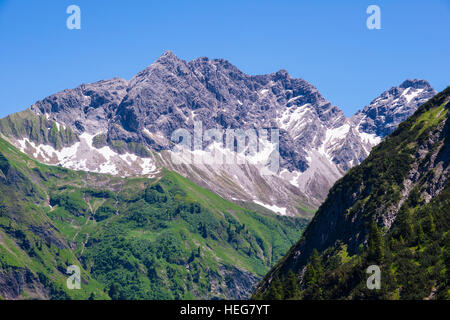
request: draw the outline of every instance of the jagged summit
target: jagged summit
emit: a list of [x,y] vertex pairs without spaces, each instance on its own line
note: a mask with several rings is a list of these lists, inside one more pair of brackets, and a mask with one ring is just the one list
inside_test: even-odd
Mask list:
[[437,93],[427,81],[419,79],[408,79],[398,86],[392,88],[384,92],[361,111],[354,116],[353,120],[364,132],[373,133],[379,136],[385,136],[394,131],[398,124],[414,113],[418,106],[424,103]]
[[402,88],[406,88],[410,87],[418,89],[421,88],[431,88],[431,86],[428,81],[421,79],[407,79],[398,87]]
[[181,60],[170,50],[168,50],[162,54],[155,62],[156,63],[164,63],[170,61],[176,61]]

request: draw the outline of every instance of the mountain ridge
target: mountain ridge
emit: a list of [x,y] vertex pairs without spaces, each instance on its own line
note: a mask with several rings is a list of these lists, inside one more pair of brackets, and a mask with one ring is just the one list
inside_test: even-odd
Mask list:
[[[408,88],[394,87],[384,93],[389,99],[374,101],[357,115],[347,118],[341,110],[322,97],[317,88],[302,79],[291,78],[285,69],[266,75],[247,75],[226,60],[202,57],[188,62],[178,58],[173,52],[169,51],[128,81],[118,78],[82,85],[74,89],[68,89],[39,101],[29,109],[39,117],[46,117],[49,131],[57,131],[49,126],[68,128],[74,133],[74,140],[67,144],[61,137],[62,146],[72,147],[61,154],[47,147],[47,141],[33,140],[32,129],[15,132],[9,128],[10,124],[0,121],[0,130],[15,146],[47,163],[58,164],[69,168],[123,175],[151,175],[165,166],[232,201],[262,203],[267,207],[278,207],[287,214],[311,216],[305,208],[315,209],[323,201],[331,185],[349,169],[363,160],[372,147],[424,102],[434,94],[434,90],[424,80],[407,80],[400,85]],[[170,136],[177,129],[184,128],[192,132],[195,121],[201,121],[204,129],[213,128],[225,129],[230,128],[280,128],[280,169],[276,176],[265,177],[260,174],[260,168],[251,164],[227,166],[182,166],[172,163],[170,150],[173,146]],[[406,89],[417,95],[407,100],[402,94]],[[279,192],[271,196],[270,186],[276,186]],[[74,150],[76,141],[81,141],[77,147],[80,151]],[[225,179],[229,182],[214,183]],[[419,85],[422,92],[415,91]],[[87,152],[96,156],[86,156]],[[402,113],[395,111],[402,108]]]

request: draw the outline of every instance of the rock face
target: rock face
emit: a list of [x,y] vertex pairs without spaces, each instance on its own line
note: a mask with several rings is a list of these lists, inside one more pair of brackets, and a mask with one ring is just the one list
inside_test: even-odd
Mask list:
[[383,137],[393,132],[396,128],[398,124],[414,113],[418,106],[424,103],[436,94],[435,90],[431,87],[427,81],[423,80],[406,80],[400,86],[391,88],[383,93],[362,110],[352,117],[353,122],[358,125],[361,131]]
[[115,77],[114,79],[102,81],[90,84],[84,84],[74,89],[68,89],[55,94],[40,101],[31,107],[32,110],[39,113],[48,115],[57,122],[71,127],[79,134],[84,132],[95,133],[105,131],[108,127],[111,118],[114,116],[119,105],[126,94],[127,86],[127,81]]
[[[128,81],[116,78],[65,90],[36,103],[30,108],[36,115],[73,130],[80,141],[78,146],[65,150],[42,149],[27,133],[16,135],[3,131],[17,147],[42,161],[72,168],[123,175],[151,174],[164,165],[176,171],[232,201],[255,202],[281,214],[295,215],[300,214],[307,215],[323,201],[331,185],[350,168],[360,163],[377,143],[435,93],[425,80],[409,80],[385,92],[368,106],[349,119],[341,110],[324,99],[315,87],[302,79],[291,78],[285,69],[268,75],[247,75],[225,60],[200,58],[187,62],[176,57],[172,52],[168,51],[152,64]],[[261,168],[251,163],[230,165],[176,164],[171,159],[171,135],[181,127],[193,132],[194,122],[200,122],[204,130],[214,128],[221,130],[279,128],[280,170],[274,175],[266,176],[261,173]],[[82,146],[83,152],[75,151]]]
[[[258,286],[256,296],[261,298],[290,297],[294,290],[288,286],[283,289],[278,288],[280,279],[287,281],[288,273],[293,272],[299,285],[295,298],[314,299],[378,298],[387,299],[422,299],[437,291],[437,296],[448,299],[448,276],[442,270],[443,266],[450,267],[447,254],[449,249],[448,232],[450,227],[449,214],[449,161],[450,157],[449,130],[450,86],[422,106],[395,131],[376,147],[360,165],[350,171],[331,188],[326,200],[321,206],[300,240]],[[377,265],[382,269],[383,286],[378,292],[367,290],[365,270],[369,265]],[[388,92],[399,91],[395,88]]]

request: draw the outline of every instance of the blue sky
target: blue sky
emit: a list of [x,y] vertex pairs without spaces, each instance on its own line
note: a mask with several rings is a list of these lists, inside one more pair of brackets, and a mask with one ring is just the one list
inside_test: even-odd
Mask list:
[[[116,76],[128,79],[151,63],[164,52],[169,49],[182,59],[190,60],[202,56],[213,58],[225,58],[245,72],[251,74],[263,74],[285,69],[294,77],[301,77],[315,85],[326,98],[350,115],[367,104],[383,91],[409,78],[424,78],[439,91],[449,85],[450,63],[450,0],[406,1],[356,1],[248,0],[206,1],[200,0],[156,1],[66,0],[50,1],[0,0],[0,117],[25,109],[38,100],[63,89]],[[66,25],[66,7],[76,3],[81,9],[81,30],[67,30]],[[366,25],[366,9],[371,3],[381,7],[381,30],[367,30]]]

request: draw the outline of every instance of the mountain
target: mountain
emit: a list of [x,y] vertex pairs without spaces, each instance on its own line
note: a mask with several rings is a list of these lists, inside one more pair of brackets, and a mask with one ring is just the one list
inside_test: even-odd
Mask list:
[[[5,140],[0,138],[0,299],[241,299],[248,298],[256,284],[277,260],[289,249],[306,225],[306,220],[245,209],[224,199],[169,170],[162,170],[152,178],[127,177],[73,170],[43,164],[22,153]],[[81,268],[81,290],[68,290],[66,269],[73,264]],[[69,138],[54,140],[64,145],[74,137],[68,133]],[[38,132],[40,138],[50,139],[47,135]]]
[[436,94],[435,90],[431,88],[428,82],[423,80],[406,80],[400,86],[391,88],[390,90],[384,92],[361,111],[357,112],[352,118],[353,123],[355,123],[360,131],[369,134],[374,134],[379,137],[383,137],[388,135],[394,131],[399,124],[405,120],[417,110],[417,107],[424,103]]
[[[326,199],[296,245],[291,248],[286,256],[278,263],[258,286],[253,298],[285,299],[449,299],[450,241],[450,208],[449,169],[450,151],[449,130],[450,86],[423,105],[396,130],[373,149],[371,153],[360,165],[353,168],[332,187]],[[377,265],[381,271],[381,289],[369,290],[365,284],[369,276],[366,271],[370,265]],[[380,104],[382,100],[375,100],[372,106],[363,111],[370,113],[371,108],[389,115]],[[411,97],[415,93],[410,90],[400,95]],[[400,92],[395,88],[396,98],[386,95],[389,100],[398,98]],[[374,123],[365,122],[369,128]],[[384,130],[392,130],[388,126]]]
[[[349,118],[338,108],[323,98],[316,88],[304,80],[292,78],[284,69],[272,74],[254,76],[245,74],[226,60],[201,58],[186,62],[168,51],[148,67],[128,81],[118,78],[82,85],[76,88],[62,91],[37,102],[27,110],[0,120],[0,131],[6,139],[22,151],[42,162],[72,169],[126,176],[154,176],[165,167],[175,171],[204,187],[237,204],[250,208],[261,206],[279,214],[311,218],[317,207],[323,202],[330,187],[350,168],[360,163],[380,140],[416,110],[418,106],[436,94],[425,80],[408,80],[384,93],[361,111]],[[201,132],[214,128],[221,130],[279,129],[279,144],[271,138],[258,143],[258,151],[262,154],[279,146],[279,170],[270,174],[264,174],[264,159],[257,158],[240,163],[179,163],[173,159],[174,142],[170,139],[176,130],[185,129],[193,135],[195,122],[201,124]],[[203,141],[202,148],[214,146],[218,153],[228,153],[224,146]],[[199,150],[191,150],[194,155]]]

